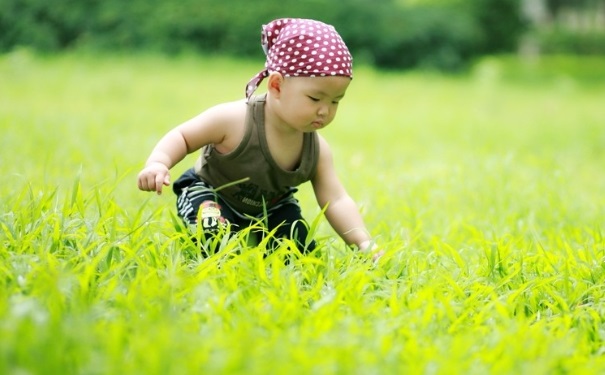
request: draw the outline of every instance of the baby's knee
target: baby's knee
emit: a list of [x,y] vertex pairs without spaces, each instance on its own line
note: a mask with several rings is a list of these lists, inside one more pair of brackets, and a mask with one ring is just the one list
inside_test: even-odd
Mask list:
[[224,229],[229,225],[229,220],[223,216],[221,207],[218,203],[208,200],[201,203],[199,207],[198,214],[197,222],[202,227],[205,232],[214,232],[219,230]]

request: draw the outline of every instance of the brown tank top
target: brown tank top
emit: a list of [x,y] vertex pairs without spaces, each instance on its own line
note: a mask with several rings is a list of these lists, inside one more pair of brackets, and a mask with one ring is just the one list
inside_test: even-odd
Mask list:
[[234,150],[227,154],[220,154],[211,144],[202,148],[202,154],[196,163],[195,170],[202,180],[206,182],[216,189],[218,194],[233,208],[243,213],[257,215],[263,212],[264,207],[271,208],[290,193],[292,188],[310,180],[316,172],[319,155],[319,142],[316,132],[304,133],[302,156],[298,166],[295,170],[291,171],[284,170],[276,164],[269,150],[265,130],[264,112],[266,100],[266,95],[252,96],[248,101],[247,106],[245,133],[241,142]]

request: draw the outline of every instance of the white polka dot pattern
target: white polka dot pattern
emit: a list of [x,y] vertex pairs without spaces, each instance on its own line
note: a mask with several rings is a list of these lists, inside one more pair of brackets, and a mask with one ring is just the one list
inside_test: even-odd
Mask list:
[[262,80],[272,72],[278,72],[287,77],[312,77],[341,76],[352,77],[352,58],[344,42],[333,26],[315,20],[286,18],[275,20],[263,26],[261,37],[262,46],[267,57],[264,70],[258,73],[246,86],[246,97],[249,98],[258,87]]

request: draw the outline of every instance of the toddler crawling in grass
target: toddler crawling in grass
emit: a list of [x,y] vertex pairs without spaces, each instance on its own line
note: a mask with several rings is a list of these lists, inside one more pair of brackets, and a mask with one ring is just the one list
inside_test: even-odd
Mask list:
[[[356,204],[344,188],[335,171],[330,145],[317,132],[331,123],[352,79],[352,57],[341,37],[332,26],[314,20],[298,19],[277,19],[262,27],[261,41],[267,57],[265,68],[246,85],[246,99],[216,105],[169,131],[154,148],[138,178],[138,186],[141,190],[161,193],[164,186],[170,185],[170,169],[190,153],[201,150],[201,154],[195,165],[174,182],[173,189],[177,196],[177,214],[191,227],[202,226],[203,232],[210,235],[222,229],[237,231],[259,222],[276,238],[290,238],[303,253],[316,247],[294,194],[298,185],[310,180],[318,203],[324,209],[328,222],[347,244],[354,245],[363,251],[370,251],[372,242]],[[267,89],[266,95],[252,95],[265,78]]]

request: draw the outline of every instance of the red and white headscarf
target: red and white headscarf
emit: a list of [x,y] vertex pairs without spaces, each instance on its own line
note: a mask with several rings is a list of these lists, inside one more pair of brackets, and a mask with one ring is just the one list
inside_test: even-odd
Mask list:
[[275,20],[263,26],[261,36],[261,43],[267,57],[264,70],[258,73],[246,86],[246,98],[250,97],[258,87],[262,80],[273,72],[279,72],[285,77],[309,77],[344,76],[352,78],[352,57],[346,45],[333,26],[315,20],[286,18]]

